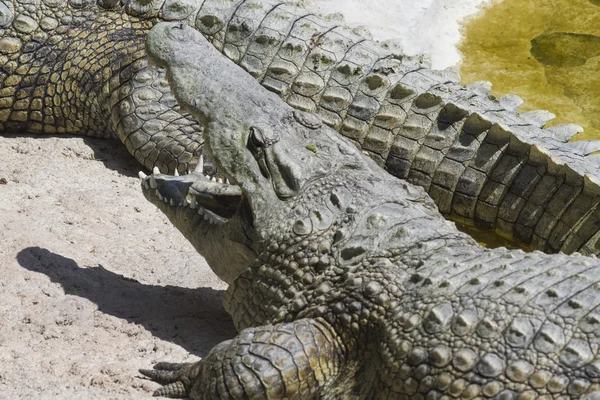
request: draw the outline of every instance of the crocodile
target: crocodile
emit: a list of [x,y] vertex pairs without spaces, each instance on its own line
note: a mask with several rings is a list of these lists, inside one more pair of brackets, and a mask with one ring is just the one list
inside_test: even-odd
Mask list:
[[165,69],[175,99],[203,128],[206,152],[226,179],[222,183],[209,180],[199,168],[184,176],[140,173],[142,190],[147,199],[158,207],[208,261],[213,271],[228,283],[223,302],[240,335],[216,345],[200,362],[182,364],[162,362],[139,372],[163,385],[154,395],[200,399],[310,399],[435,399],[458,398],[535,399],[600,399],[600,262],[596,257],[483,248],[444,217],[423,188],[381,172],[380,166],[313,114],[295,110],[216,51],[199,32],[183,23],[160,23],[150,31],[146,47],[151,61]]
[[582,129],[574,124],[541,129],[553,115],[545,111],[517,112],[522,100],[514,95],[497,99],[489,94],[490,85],[486,82],[463,86],[454,70],[432,71],[426,57],[406,57],[395,41],[375,42],[364,29],[349,29],[335,17],[317,17],[303,2],[289,3],[273,0],[0,0],[0,132],[63,133],[119,138],[144,166],[168,172],[193,170],[202,152],[202,134],[196,121],[178,107],[168,87],[162,70],[148,66],[143,43],[149,29],[160,20],[178,20],[198,30],[219,50],[294,108],[316,113],[322,121],[353,141],[391,174],[425,188],[447,218],[496,232],[528,248],[549,252],[596,254],[600,253],[600,190],[598,175],[600,141],[567,142]]

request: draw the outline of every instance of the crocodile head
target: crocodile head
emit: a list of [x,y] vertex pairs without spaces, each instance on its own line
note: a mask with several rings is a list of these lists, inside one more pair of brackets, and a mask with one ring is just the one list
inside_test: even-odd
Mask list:
[[[316,115],[294,110],[262,87],[242,70],[214,50],[197,31],[182,24],[163,23],[156,26],[149,35],[147,46],[151,60],[167,69],[169,82],[182,108],[191,113],[204,127],[205,151],[222,179],[212,180],[198,171],[182,176],[169,176],[155,173],[147,177],[142,174],[144,191],[147,198],[162,210],[205,258],[218,275],[229,282],[266,249],[268,239],[287,229],[288,222],[294,223],[306,209],[319,207],[312,198],[324,187],[343,180],[351,181],[360,175],[377,176],[385,175],[374,162],[362,156],[354,145],[323,124]],[[176,51],[184,46],[187,51]]]

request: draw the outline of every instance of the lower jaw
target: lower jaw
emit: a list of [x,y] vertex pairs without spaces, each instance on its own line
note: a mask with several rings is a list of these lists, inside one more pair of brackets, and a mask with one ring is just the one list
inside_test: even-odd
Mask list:
[[256,254],[242,243],[230,238],[231,231],[236,229],[229,226],[230,222],[235,224],[235,221],[228,220],[224,223],[212,223],[206,220],[206,211],[199,215],[198,210],[183,206],[179,207],[173,207],[158,199],[155,194],[144,191],[145,197],[164,213],[170,221],[192,245],[197,252],[204,258],[212,270],[217,276],[228,284],[232,284],[235,278],[249,265],[255,260]]

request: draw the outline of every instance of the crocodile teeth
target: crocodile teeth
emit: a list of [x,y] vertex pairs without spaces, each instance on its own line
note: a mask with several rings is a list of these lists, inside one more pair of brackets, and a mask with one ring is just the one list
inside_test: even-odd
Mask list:
[[180,176],[178,171],[176,168],[174,171],[174,176]]
[[215,181],[217,181],[217,183],[221,183],[222,184],[223,183],[223,179],[219,178]]
[[203,172],[204,162],[203,154],[202,156],[201,154],[199,159],[198,166],[200,172]]
[[221,218],[210,211],[206,209],[203,216],[205,220],[211,224],[212,224],[216,225],[226,223]]
[[138,175],[141,181],[144,188],[145,189],[149,189],[149,184],[147,178],[146,180],[147,176],[144,172],[140,171],[139,171]]
[[161,193],[157,190],[155,191],[157,192],[155,192],[157,196],[160,199],[158,200],[163,200],[164,198]]
[[160,172],[159,168],[155,166],[153,169],[153,174],[160,174]]
[[170,206],[175,206],[174,200],[173,199],[169,199],[169,202]]
[[157,189],[157,183],[153,176],[150,176],[149,180],[149,184],[152,189]]
[[189,207],[192,209],[196,209],[198,206],[198,204],[196,200],[195,196],[191,196],[191,200],[189,202]]
[[201,207],[199,208],[197,213],[200,215],[203,215],[205,210],[205,209]]

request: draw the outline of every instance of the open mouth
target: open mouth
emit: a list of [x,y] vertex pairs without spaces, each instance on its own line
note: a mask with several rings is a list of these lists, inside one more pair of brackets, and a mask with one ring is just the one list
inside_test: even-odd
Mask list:
[[225,177],[221,177],[215,171],[211,175],[203,173],[204,167],[203,157],[201,158],[195,171],[188,174],[179,176],[177,172],[173,175],[161,174],[159,169],[155,167],[152,174],[148,176],[140,170],[139,174],[144,192],[157,207],[162,201],[166,206],[195,212],[211,224],[225,224],[235,214],[242,199],[242,192],[239,186],[232,183]]

